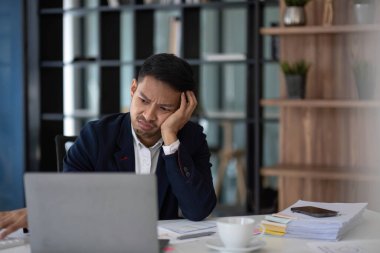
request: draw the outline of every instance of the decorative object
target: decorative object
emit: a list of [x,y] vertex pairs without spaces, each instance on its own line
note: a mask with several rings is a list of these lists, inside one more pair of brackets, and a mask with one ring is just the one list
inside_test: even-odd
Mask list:
[[285,26],[302,26],[306,24],[306,15],[304,7],[310,0],[285,0],[286,6],[284,17],[283,21]]
[[374,17],[374,7],[373,0],[354,0],[353,6],[354,8],[353,13],[354,11],[354,16],[356,24],[369,24],[373,23]]
[[107,0],[109,7],[116,8],[121,6],[122,5],[130,4],[130,0]]
[[326,26],[331,26],[333,21],[333,0],[325,0],[324,5],[323,25]]
[[[271,38],[271,59],[277,61],[278,61],[279,57],[280,40],[278,35],[272,35]],[[271,27],[277,27],[279,26],[278,22],[271,22]]]
[[281,67],[286,79],[287,92],[288,98],[301,98],[301,99],[305,98],[306,85],[306,81],[307,73],[310,67],[310,64],[305,62],[303,59],[292,64],[286,61],[281,63]]
[[353,66],[353,70],[356,86],[357,86],[359,99],[373,99],[375,94],[375,71],[374,66],[367,61],[363,60],[358,60],[354,62]]

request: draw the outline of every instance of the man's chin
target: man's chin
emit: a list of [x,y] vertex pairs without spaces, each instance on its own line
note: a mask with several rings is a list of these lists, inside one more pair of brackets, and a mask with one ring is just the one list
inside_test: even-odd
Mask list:
[[135,129],[136,134],[138,137],[147,138],[152,138],[156,136],[158,136],[158,135],[157,131],[152,130],[148,131],[144,130],[139,128],[140,129]]

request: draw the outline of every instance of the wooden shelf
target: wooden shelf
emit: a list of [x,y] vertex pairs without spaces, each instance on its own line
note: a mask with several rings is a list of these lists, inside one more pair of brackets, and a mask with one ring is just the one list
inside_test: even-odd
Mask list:
[[187,3],[179,4],[157,4],[159,3],[151,4],[127,4],[121,5],[117,7],[113,7],[106,5],[99,6],[95,7],[89,7],[67,8],[68,9],[60,8],[44,8],[40,10],[40,14],[44,15],[61,14],[65,13],[67,14],[80,15],[84,15],[95,12],[112,12],[127,11],[134,10],[132,11],[141,10],[176,10],[196,8],[207,8],[212,9],[235,8],[245,8],[250,5],[253,5],[253,2],[243,1],[237,1],[235,2],[217,2],[201,3],[185,4]]
[[295,107],[316,108],[380,108],[380,100],[338,100],[316,99],[264,99],[259,103],[263,106],[270,106],[291,107]]
[[[96,65],[102,67],[115,67],[132,65],[139,66],[143,64],[144,60],[123,61],[115,60],[102,60],[88,61],[82,60],[84,61],[69,62],[65,63],[61,61],[41,61],[41,67],[46,68],[61,68],[67,66],[80,67],[84,67]],[[192,65],[220,64],[219,65],[232,63],[237,64],[255,64],[255,59],[239,60],[234,60],[212,61],[208,61],[197,59],[187,59],[187,62]],[[273,60],[266,60],[264,59],[260,62],[265,63],[277,63]]]
[[284,27],[268,28],[264,28],[260,29],[261,34],[266,35],[291,35],[314,34],[335,34],[348,33],[371,32],[380,32],[380,25],[376,24],[372,24],[370,25],[348,25],[326,26],[313,26],[291,27]]
[[268,176],[288,177],[297,178],[314,179],[325,180],[337,180],[360,181],[380,181],[380,177],[378,173],[361,171],[359,170],[355,171],[346,169],[338,168],[327,167],[309,166],[281,165],[277,165],[277,166],[261,168],[261,176]]

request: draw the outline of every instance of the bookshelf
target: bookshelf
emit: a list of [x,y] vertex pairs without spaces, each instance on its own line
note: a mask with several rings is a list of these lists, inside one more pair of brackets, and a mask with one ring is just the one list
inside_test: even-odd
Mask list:
[[354,33],[361,33],[376,32],[380,32],[380,25],[369,24],[367,25],[345,25],[323,26],[318,26],[296,27],[289,27],[283,28],[285,27],[271,28],[263,28],[260,30],[261,34],[266,35],[299,35],[306,34],[304,35],[311,34],[331,34]]
[[[189,3],[185,0],[175,2],[178,4],[146,4],[141,0],[131,0],[116,7],[110,6],[106,0],[90,1],[67,0],[63,1],[37,0],[28,2],[29,23],[31,27],[28,40],[30,46],[29,67],[35,71],[28,76],[28,93],[34,94],[33,101],[29,101],[29,117],[31,121],[28,130],[29,154],[28,158],[31,171],[55,171],[55,158],[54,135],[65,133],[68,122],[74,127],[74,135],[89,120],[99,118],[109,114],[127,110],[125,97],[129,94],[125,86],[136,74],[145,59],[152,54],[165,51],[161,44],[157,43],[157,34],[162,33],[168,37],[167,29],[159,26],[158,15],[177,16],[180,20],[181,36],[179,52],[191,65],[199,85],[198,92],[205,102],[202,106],[205,112],[201,117],[207,120],[212,129],[211,134],[216,141],[209,144],[221,148],[223,134],[220,122],[226,120],[224,114],[215,118],[206,112],[235,111],[239,114],[239,124],[244,126],[237,130],[233,125],[233,134],[246,134],[246,144],[247,190],[247,209],[258,211],[260,199],[261,129],[262,118],[260,105],[262,64],[272,61],[264,59],[261,52],[262,42],[259,30],[262,25],[263,7],[279,5],[277,0],[265,1],[201,1]],[[224,100],[229,91],[225,75],[230,70],[237,72],[232,80],[240,95],[239,99]],[[74,96],[73,105],[68,112],[63,105],[67,102],[67,93],[72,95],[73,91],[67,91],[67,84],[71,81],[74,92],[82,95],[78,98]],[[233,43],[227,44],[225,32],[228,28],[237,34]],[[239,29],[230,27],[231,12],[240,19]],[[212,102],[209,98],[211,93],[215,93],[218,98]],[[65,30],[68,22],[74,24],[71,31]],[[67,33],[72,33],[76,39],[67,39]],[[212,22],[204,19],[206,15],[213,16]],[[69,43],[73,45],[68,54],[66,50]],[[207,72],[212,72],[214,76],[204,77]],[[96,25],[89,26],[90,21]],[[86,95],[89,91],[95,94]],[[124,92],[126,96],[119,96]],[[89,105],[96,109],[90,109]]]
[[309,99],[305,100],[289,99],[264,99],[260,101],[262,106],[275,106],[284,107],[307,108],[365,108],[363,109],[370,108],[380,109],[380,100],[376,101],[350,100],[342,100],[334,99],[336,100],[326,99]]
[[[360,85],[354,75],[353,66],[356,59],[360,57],[371,63],[374,59],[380,35],[379,24],[358,25],[352,23],[350,4],[343,0],[335,0],[334,5],[334,22],[332,26],[322,26],[322,16],[318,10],[323,10],[323,1],[311,1],[306,8],[308,23],[302,27],[289,27],[263,28],[259,30],[263,36],[280,36],[280,61],[293,61],[304,59],[312,64],[307,79],[306,99],[287,99],[285,81],[281,72],[280,98],[262,99],[259,104],[264,107],[280,107],[280,123],[279,164],[260,168],[263,177],[274,177],[278,178],[279,200],[279,210],[286,208],[300,199],[313,201],[332,202],[368,202],[368,193],[375,189],[379,180],[377,168],[380,161],[375,151],[376,145],[380,140],[376,130],[379,126],[380,99],[377,78],[373,84],[374,89],[369,97],[360,97]],[[281,1],[280,9],[284,12],[284,1]]]
[[376,171],[371,171],[364,173],[360,172],[358,168],[351,168],[348,170],[345,168],[334,167],[312,166],[306,166],[279,165],[271,167],[262,167],[262,176],[275,176],[297,178],[310,179],[329,180],[352,181],[380,182],[380,178]]

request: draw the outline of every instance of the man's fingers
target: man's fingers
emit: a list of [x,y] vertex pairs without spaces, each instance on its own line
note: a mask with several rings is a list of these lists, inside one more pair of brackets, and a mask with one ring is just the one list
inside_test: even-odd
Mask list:
[[4,212],[0,213],[0,226],[3,230],[0,234],[0,239],[2,239],[8,235],[9,234],[16,231],[21,228],[26,227],[27,227],[27,213],[25,208],[9,212]]
[[18,230],[19,228],[20,227],[13,225],[11,225],[7,227],[2,231],[1,230],[0,236],[0,240],[5,238],[8,235]]
[[189,118],[190,118],[197,105],[197,100],[194,93],[191,91],[187,91],[186,94],[188,99],[188,103],[186,109],[186,113],[188,117]]
[[5,212],[1,215],[0,220],[0,228],[4,228],[4,229],[8,226],[13,222],[13,218],[11,214],[7,212]]

